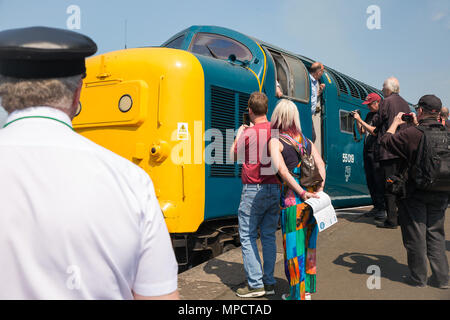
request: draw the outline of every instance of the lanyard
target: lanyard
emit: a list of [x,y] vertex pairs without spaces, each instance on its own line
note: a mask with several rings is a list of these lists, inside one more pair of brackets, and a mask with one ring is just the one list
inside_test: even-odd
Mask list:
[[10,125],[10,124],[19,120],[31,118],[40,118],[53,120],[61,123],[65,125],[71,129],[71,130],[75,130],[72,127],[63,121],[51,117],[41,116],[24,116],[26,117],[22,117],[9,122],[4,125],[3,128],[4,128]]

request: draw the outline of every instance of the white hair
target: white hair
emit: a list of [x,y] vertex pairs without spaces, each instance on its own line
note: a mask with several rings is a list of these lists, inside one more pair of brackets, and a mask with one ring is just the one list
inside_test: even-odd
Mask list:
[[286,99],[282,99],[277,105],[271,117],[271,123],[273,129],[277,129],[281,132],[293,133],[296,132],[299,134],[301,133],[301,129],[299,113],[296,105],[291,101]]
[[393,93],[398,93],[400,92],[400,88],[398,79],[394,77],[390,77],[384,81],[384,86]]
[[74,95],[80,84],[82,75],[77,75],[69,77],[48,79],[22,79],[0,76],[0,95],[4,109],[9,113],[14,111],[36,106],[47,106],[69,111],[72,106]]

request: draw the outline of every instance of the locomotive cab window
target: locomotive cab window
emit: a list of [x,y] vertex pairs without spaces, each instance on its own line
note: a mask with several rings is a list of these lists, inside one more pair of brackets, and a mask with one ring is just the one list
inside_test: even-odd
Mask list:
[[198,33],[191,44],[189,50],[191,52],[224,60],[228,60],[230,55],[234,54],[238,60],[245,61],[251,61],[253,57],[252,53],[246,46],[239,42],[230,38],[223,36],[215,34],[203,33]]
[[306,103],[309,103],[310,87],[309,74],[306,68],[301,60],[297,58],[286,55],[283,55],[289,67],[290,71],[290,89],[289,87],[290,96],[296,100]]
[[283,95],[295,100],[307,103],[309,102],[310,91],[309,76],[306,68],[301,60],[292,56],[269,50],[275,64],[277,80],[283,92]]
[[180,36],[163,46],[167,48],[181,49],[183,43],[185,38],[185,35],[182,35]]
[[290,72],[289,73],[289,68],[283,57],[279,54],[269,50],[274,62],[276,71],[276,79],[278,82],[282,91],[284,96],[288,96],[290,95],[288,91],[290,78],[289,76]]
[[353,122],[354,120],[349,111],[341,110],[339,110],[340,127],[340,131],[346,133],[353,134],[353,127],[354,123]]

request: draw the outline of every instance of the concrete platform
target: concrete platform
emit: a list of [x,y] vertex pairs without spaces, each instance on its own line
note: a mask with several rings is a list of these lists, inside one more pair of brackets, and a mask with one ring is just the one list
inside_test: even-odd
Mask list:
[[[365,207],[338,211],[338,223],[330,228],[319,234],[317,246],[317,293],[313,294],[313,300],[428,300],[432,299],[445,300],[450,300],[450,290],[444,290],[431,287],[421,288],[415,288],[402,283],[402,276],[409,274],[406,259],[406,252],[402,243],[400,228],[396,229],[385,229],[377,228],[372,218],[364,217],[364,213],[372,208]],[[236,289],[246,285],[245,274],[242,263],[241,248],[236,248],[179,275],[179,291],[182,299],[197,300],[250,300],[240,298],[235,295]],[[284,274],[283,253],[281,238],[281,230],[277,230],[277,257],[275,269],[275,277],[277,281],[275,288],[276,294],[273,296],[258,298],[258,300],[280,300],[282,294],[288,292],[288,284]],[[373,280],[373,271],[368,271],[369,266],[378,266],[381,273],[379,288],[369,289],[367,284],[377,284]],[[448,209],[445,226],[447,240],[450,235],[450,209]],[[450,262],[450,241],[446,240],[446,253]]]

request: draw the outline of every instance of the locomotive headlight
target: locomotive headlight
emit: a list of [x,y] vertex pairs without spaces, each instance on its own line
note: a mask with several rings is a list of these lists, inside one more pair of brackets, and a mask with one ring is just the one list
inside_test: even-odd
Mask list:
[[176,206],[172,203],[163,201],[160,206],[164,217],[164,218],[168,219],[166,218],[172,219],[177,218],[177,213]]
[[79,115],[81,111],[82,107],[82,105],[80,101],[79,100],[78,106],[76,110],[75,117]]
[[121,97],[119,101],[119,105],[118,105],[121,112],[128,112],[131,108],[133,104],[133,101],[130,95],[126,94]]

